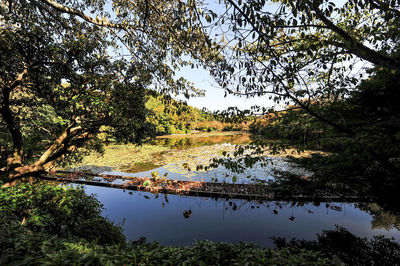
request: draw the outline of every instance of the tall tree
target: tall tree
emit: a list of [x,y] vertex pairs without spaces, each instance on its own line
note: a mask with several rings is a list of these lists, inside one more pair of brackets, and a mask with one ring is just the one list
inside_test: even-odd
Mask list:
[[145,119],[144,90],[150,88],[166,93],[195,93],[196,89],[183,78],[175,78],[175,71],[184,65],[199,66],[198,61],[204,66],[216,66],[222,62],[222,58],[202,29],[200,18],[201,14],[195,1],[168,1],[156,0],[128,1],[122,0],[106,1],[0,0],[0,55],[2,63],[0,67],[0,127],[8,132],[2,136],[1,143],[2,154],[8,154],[1,173],[7,181],[25,176],[43,172],[57,161],[84,145],[94,145],[93,141],[102,125],[111,126],[116,137],[121,140],[139,142],[151,133]]

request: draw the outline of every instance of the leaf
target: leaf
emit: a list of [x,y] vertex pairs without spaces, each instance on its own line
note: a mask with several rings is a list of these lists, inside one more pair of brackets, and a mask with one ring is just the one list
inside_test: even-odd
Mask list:
[[193,212],[189,209],[188,211],[184,210],[183,214],[184,218],[188,219],[191,215],[192,213]]

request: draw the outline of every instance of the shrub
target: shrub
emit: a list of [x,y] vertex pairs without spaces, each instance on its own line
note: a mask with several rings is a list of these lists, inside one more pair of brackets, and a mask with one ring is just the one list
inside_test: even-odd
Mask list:
[[42,232],[35,233],[26,231],[16,224],[10,228],[0,224],[0,247],[1,253],[0,264],[59,265],[329,265],[331,261],[322,257],[319,253],[297,248],[284,248],[280,250],[262,249],[252,244],[241,243],[237,244],[215,243],[208,241],[202,241],[188,247],[167,247],[156,243],[124,246],[118,245],[101,245],[80,239],[54,237]]
[[318,237],[316,241],[311,241],[291,239],[290,241],[287,241],[283,238],[275,238],[274,241],[278,248],[301,248],[320,252],[328,257],[337,257],[342,261],[348,265],[398,265],[400,256],[400,245],[392,240],[385,238],[382,236],[376,236],[370,240],[358,237],[349,232],[347,229],[337,226],[335,230],[326,230],[321,234]]
[[0,219],[19,222],[23,227],[36,232],[45,232],[52,235],[82,237],[91,240],[95,240],[101,243],[123,243],[125,238],[120,227],[114,225],[104,217],[100,216],[102,207],[99,201],[92,196],[86,195],[82,188],[75,188],[71,187],[41,184],[31,185],[24,183],[17,186],[6,188],[0,188]]

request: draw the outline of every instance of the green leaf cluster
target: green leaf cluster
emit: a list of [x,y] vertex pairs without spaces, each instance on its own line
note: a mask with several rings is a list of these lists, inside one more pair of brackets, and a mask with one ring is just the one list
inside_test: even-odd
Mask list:
[[70,187],[44,184],[31,185],[24,183],[14,187],[0,189],[0,217],[5,226],[9,225],[11,226],[16,223],[26,230],[36,232],[42,232],[50,235],[83,237],[89,240],[95,240],[100,243],[119,243],[123,242],[125,238],[122,234],[122,230],[101,216],[102,205],[92,196],[87,196],[82,189]]

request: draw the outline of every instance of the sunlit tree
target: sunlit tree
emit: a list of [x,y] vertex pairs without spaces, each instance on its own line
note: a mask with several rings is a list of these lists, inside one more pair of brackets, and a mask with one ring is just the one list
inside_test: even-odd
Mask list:
[[152,133],[146,122],[146,109],[143,101],[146,88],[166,93],[192,95],[197,90],[183,78],[175,77],[176,70],[183,66],[198,67],[200,62],[204,66],[215,67],[222,61],[216,50],[210,48],[216,46],[203,31],[200,21],[202,13],[194,1],[162,1],[158,0],[134,1],[77,1],[29,0],[9,1],[1,0],[0,5],[0,112],[2,167],[2,175],[8,180],[43,172],[51,167],[58,161],[84,145],[94,146],[96,136],[102,126],[108,126],[118,140],[140,142]]

